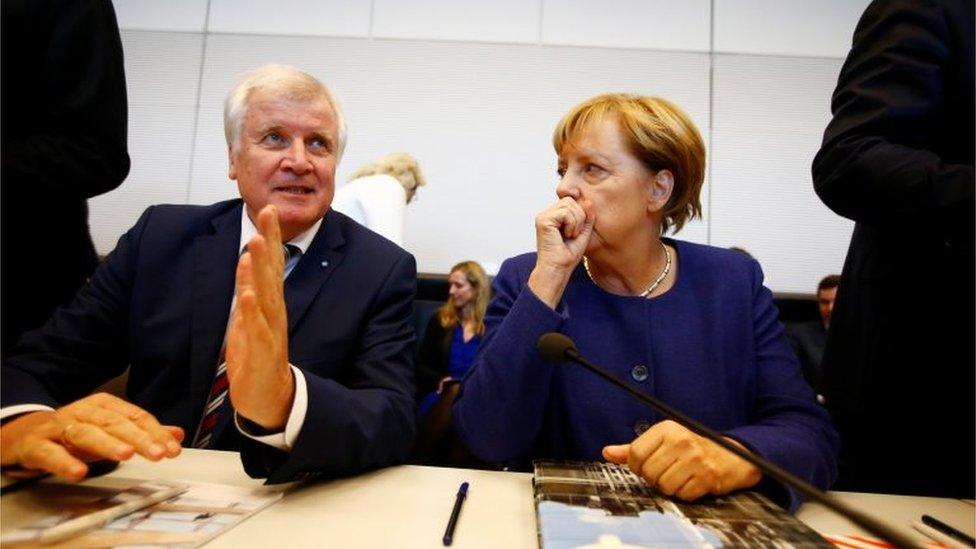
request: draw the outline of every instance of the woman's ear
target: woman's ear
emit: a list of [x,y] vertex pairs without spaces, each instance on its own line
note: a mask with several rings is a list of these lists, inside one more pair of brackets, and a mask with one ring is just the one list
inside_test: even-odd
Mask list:
[[648,203],[648,211],[653,213],[663,210],[670,198],[674,185],[673,173],[666,169],[661,169],[654,174],[650,179],[650,197]]

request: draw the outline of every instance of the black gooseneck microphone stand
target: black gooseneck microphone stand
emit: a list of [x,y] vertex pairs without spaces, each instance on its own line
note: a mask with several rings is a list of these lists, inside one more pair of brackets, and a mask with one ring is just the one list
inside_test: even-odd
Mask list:
[[766,475],[795,489],[810,499],[820,503],[894,545],[905,548],[921,548],[920,544],[907,534],[901,532],[895,527],[856,509],[783,469],[777,465],[730,442],[708,427],[653,397],[645,394],[618,379],[602,368],[591,363],[578,352],[573,341],[565,335],[554,332],[549,332],[540,337],[537,346],[538,350],[544,359],[555,362],[570,361],[577,363],[696,433],[705,437],[741,458],[753,464]]

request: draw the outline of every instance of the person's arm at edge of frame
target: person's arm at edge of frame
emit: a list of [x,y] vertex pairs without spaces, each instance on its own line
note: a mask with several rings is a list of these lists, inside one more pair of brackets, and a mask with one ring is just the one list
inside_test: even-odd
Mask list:
[[951,218],[974,208],[974,171],[972,165],[951,164],[918,144],[918,135],[930,135],[934,140],[943,129],[935,126],[945,105],[945,66],[955,58],[948,45],[950,40],[944,11],[933,4],[899,0],[894,2],[871,3],[858,24],[853,47],[842,69],[832,101],[833,118],[825,131],[823,146],[813,161],[812,170],[815,189],[821,200],[837,214],[865,224],[902,223],[906,217],[923,216],[928,219]]
[[[19,173],[21,178],[36,182],[40,193],[50,192],[83,198],[90,198],[117,188],[129,173],[130,161],[127,151],[127,102],[122,45],[114,10],[110,0],[63,3],[65,10],[57,19],[57,27],[50,31],[62,45],[49,47],[48,54],[53,57],[46,74],[53,81],[52,90],[58,99],[49,112],[58,113],[50,132],[32,134],[26,139],[8,139],[4,144],[4,172]],[[91,52],[83,61],[79,56],[79,50]]]

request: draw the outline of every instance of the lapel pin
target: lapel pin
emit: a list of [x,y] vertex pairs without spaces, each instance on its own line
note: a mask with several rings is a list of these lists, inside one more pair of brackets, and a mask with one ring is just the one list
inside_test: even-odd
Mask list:
[[325,260],[321,262],[321,267],[327,267],[329,264],[330,263],[326,260]]

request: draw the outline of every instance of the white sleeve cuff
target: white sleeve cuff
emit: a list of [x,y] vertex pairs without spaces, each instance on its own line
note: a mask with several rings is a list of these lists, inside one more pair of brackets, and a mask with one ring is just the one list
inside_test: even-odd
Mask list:
[[0,422],[14,416],[37,411],[50,411],[54,408],[40,404],[22,404],[18,405],[14,405],[0,408]]
[[293,365],[289,365],[292,370],[295,387],[293,403],[284,431],[262,436],[250,434],[242,425],[236,412],[234,418],[235,425],[239,432],[245,436],[262,443],[284,451],[291,451],[304,424],[308,403],[306,382],[303,373]]

